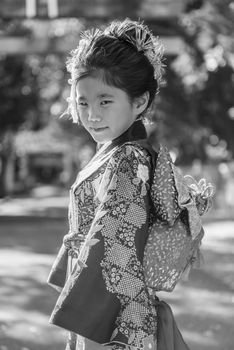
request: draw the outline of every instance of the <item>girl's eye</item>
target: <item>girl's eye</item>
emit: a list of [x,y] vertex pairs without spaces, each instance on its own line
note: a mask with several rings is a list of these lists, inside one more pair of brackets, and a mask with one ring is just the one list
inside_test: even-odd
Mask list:
[[78,105],[82,107],[86,107],[87,105],[87,103],[85,102],[79,102]]
[[110,100],[103,100],[102,102],[101,100],[101,105],[106,105],[112,103],[112,101]]

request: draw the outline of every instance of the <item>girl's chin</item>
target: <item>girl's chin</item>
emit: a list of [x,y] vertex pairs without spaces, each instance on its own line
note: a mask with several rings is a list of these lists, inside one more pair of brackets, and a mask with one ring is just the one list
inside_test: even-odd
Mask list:
[[112,140],[111,133],[109,127],[104,127],[106,128],[101,128],[95,129],[89,128],[89,130],[88,130],[94,140],[99,143],[104,143]]
[[108,138],[99,138],[95,137],[92,135],[93,138],[95,142],[102,144],[109,142],[113,141],[112,140]]

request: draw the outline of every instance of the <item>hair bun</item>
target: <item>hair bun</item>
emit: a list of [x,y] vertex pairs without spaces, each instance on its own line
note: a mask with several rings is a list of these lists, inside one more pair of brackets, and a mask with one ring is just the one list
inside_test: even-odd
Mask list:
[[154,69],[154,76],[158,83],[159,84],[162,78],[163,71],[164,64],[163,66],[162,60],[164,52],[164,47],[162,43],[158,37],[154,36],[150,30],[147,25],[142,22],[133,21],[127,18],[123,21],[114,21],[104,30],[104,34],[110,35],[118,39],[126,42],[131,44],[139,52],[143,52],[144,54],[152,65]]

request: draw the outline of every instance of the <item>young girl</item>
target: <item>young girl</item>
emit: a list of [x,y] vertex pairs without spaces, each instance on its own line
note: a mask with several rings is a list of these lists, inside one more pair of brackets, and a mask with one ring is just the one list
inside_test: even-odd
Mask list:
[[[61,292],[51,317],[51,323],[70,331],[66,350],[122,349],[141,350],[158,349],[163,350],[188,349],[176,326],[169,306],[156,298],[155,290],[172,290],[175,284],[190,261],[203,235],[197,208],[201,211],[205,211],[208,201],[200,195],[202,202],[199,207],[191,193],[184,189],[180,192],[181,179],[173,165],[167,152],[162,147],[157,153],[147,142],[147,135],[143,122],[158,90],[162,72],[162,45],[144,24],[126,19],[122,22],[113,22],[104,30],[84,31],[77,49],[73,51],[68,63],[68,69],[71,74],[71,90],[68,109],[75,123],[81,123],[98,144],[98,150],[95,156],[79,174],[70,192],[69,217],[69,232],[64,238],[63,244],[51,271],[48,282]],[[172,259],[171,256],[179,256],[179,262]],[[201,184],[196,185],[201,189]]]

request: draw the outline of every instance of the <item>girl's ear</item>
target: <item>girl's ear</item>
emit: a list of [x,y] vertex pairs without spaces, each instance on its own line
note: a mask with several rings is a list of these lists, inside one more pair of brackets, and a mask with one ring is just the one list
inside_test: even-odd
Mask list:
[[144,94],[139,97],[135,98],[133,105],[134,107],[134,111],[136,115],[137,116],[144,112],[148,105],[149,99],[149,93],[147,90]]

